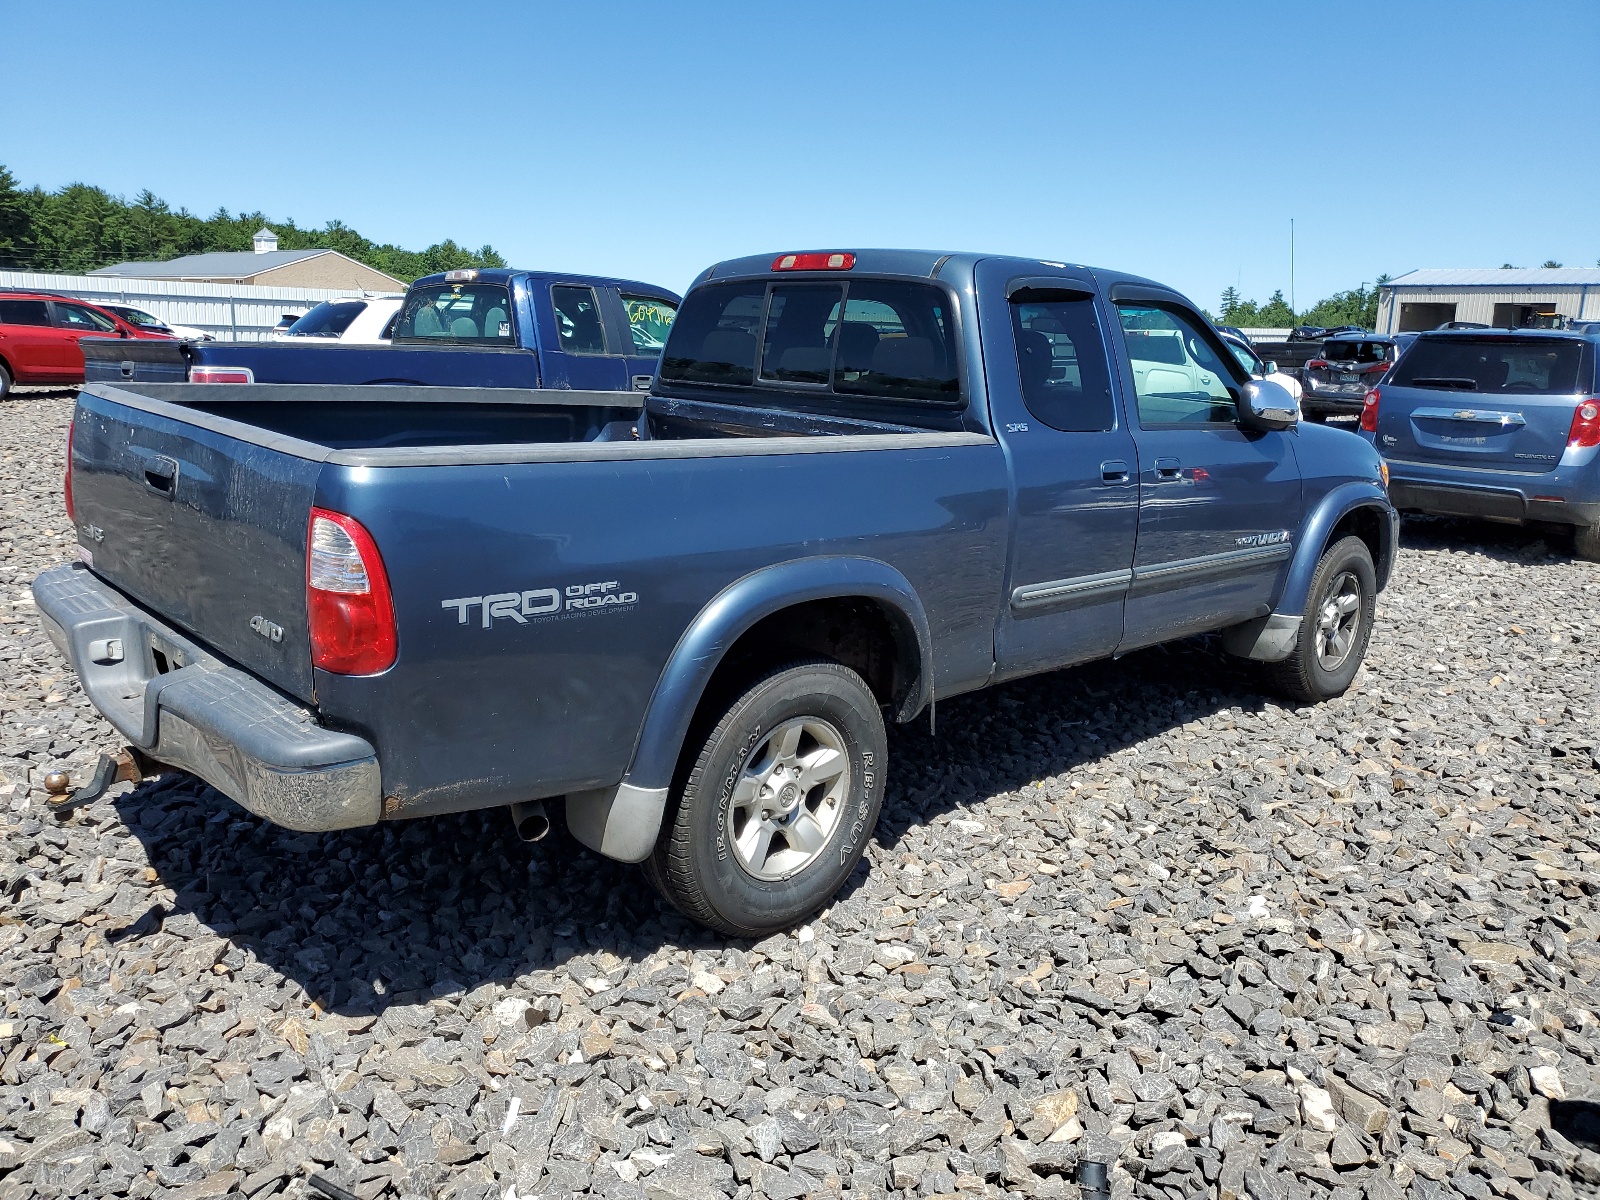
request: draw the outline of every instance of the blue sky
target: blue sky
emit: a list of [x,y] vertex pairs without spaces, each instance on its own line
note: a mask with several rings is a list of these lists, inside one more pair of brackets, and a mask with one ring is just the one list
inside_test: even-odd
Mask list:
[[1143,273],[1178,287],[1210,308],[1230,283],[1257,300],[1290,286],[1289,219],[1296,220],[1296,297],[1301,308],[1334,291],[1419,266],[1593,265],[1600,256],[1600,135],[1592,93],[1600,3],[1256,4],[789,3],[375,4],[56,4],[0,0],[6,79],[0,158],[26,185],[87,181],[130,196],[143,187],[198,214],[251,208],[317,226],[338,217],[372,238],[418,248],[444,238],[497,247],[514,265],[624,275],[681,288],[710,261],[751,252],[868,245],[984,250],[1090,263]]

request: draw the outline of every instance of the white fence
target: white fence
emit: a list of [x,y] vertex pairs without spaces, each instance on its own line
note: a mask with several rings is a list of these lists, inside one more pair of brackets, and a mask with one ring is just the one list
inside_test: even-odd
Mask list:
[[1291,330],[1287,328],[1242,328],[1241,332],[1253,343],[1258,342],[1274,342],[1287,340]]
[[257,286],[174,281],[131,277],[66,275],[0,270],[0,289],[22,289],[67,295],[95,303],[123,303],[137,307],[171,324],[198,327],[225,341],[253,341],[263,339],[286,313],[301,314],[324,300],[364,294],[358,289],[331,289]]

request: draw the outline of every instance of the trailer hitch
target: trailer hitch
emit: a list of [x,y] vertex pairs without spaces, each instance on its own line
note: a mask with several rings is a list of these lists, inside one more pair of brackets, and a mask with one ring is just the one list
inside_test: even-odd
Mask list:
[[50,811],[63,816],[75,809],[99,799],[111,787],[120,782],[136,782],[159,772],[161,768],[135,747],[127,746],[114,754],[101,754],[89,782],[84,786],[73,791],[68,772],[51,772],[43,780]]

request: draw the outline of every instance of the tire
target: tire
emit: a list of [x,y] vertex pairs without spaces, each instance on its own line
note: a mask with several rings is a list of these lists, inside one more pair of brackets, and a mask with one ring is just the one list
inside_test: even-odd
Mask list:
[[1345,537],[1324,552],[1313,575],[1294,650],[1288,657],[1268,668],[1276,688],[1293,700],[1305,703],[1321,702],[1345,693],[1359,669],[1372,633],[1377,588],[1375,571],[1369,549],[1358,536]]
[[9,393],[13,384],[13,378],[8,368],[4,363],[0,363],[0,400],[3,400]]
[[1579,526],[1574,529],[1573,543],[1575,556],[1580,559],[1593,562],[1600,562],[1600,522],[1586,526]]
[[788,928],[823,907],[854,871],[878,818],[886,759],[886,735],[879,703],[858,673],[831,661],[807,661],[786,666],[761,678],[730,705],[699,746],[693,766],[681,783],[645,872],[654,885],[685,916],[723,934],[750,938]]
[[1305,412],[1305,419],[1311,423],[1324,424],[1328,418],[1328,413],[1324,410],[1317,408],[1308,408]]

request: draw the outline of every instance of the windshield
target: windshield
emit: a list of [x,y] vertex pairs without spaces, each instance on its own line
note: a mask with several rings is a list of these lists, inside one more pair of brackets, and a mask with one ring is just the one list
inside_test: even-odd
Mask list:
[[1389,379],[1394,386],[1441,389],[1476,393],[1568,395],[1578,391],[1578,377],[1584,342],[1572,339],[1509,337],[1495,338],[1421,337],[1412,345]]
[[121,306],[104,306],[114,312],[129,324],[135,327],[158,330],[168,330],[168,326],[157,318],[150,314],[136,308]]
[[287,336],[338,338],[366,308],[365,302],[353,301],[336,302],[328,301],[316,306],[292,324],[285,332]]
[[507,287],[503,284],[465,282],[435,284],[412,288],[405,298],[392,340],[437,343],[510,347],[515,345],[510,316],[512,310]]
[[1264,373],[1264,364],[1253,352],[1238,344],[1227,340],[1226,345],[1243,368],[1252,375],[1260,375]]

